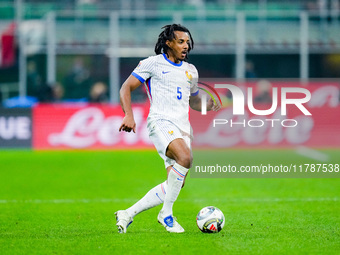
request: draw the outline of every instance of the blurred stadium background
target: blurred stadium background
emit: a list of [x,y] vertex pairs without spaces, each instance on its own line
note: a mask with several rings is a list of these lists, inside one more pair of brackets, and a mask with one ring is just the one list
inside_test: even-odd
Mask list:
[[[209,80],[219,78],[234,82],[252,84],[259,89],[257,93],[267,93],[273,84],[279,86],[292,81],[299,85],[313,84],[313,91],[323,87],[327,88],[322,95],[318,92],[318,96],[325,106],[329,102],[338,114],[340,65],[340,9],[338,0],[309,0],[287,1],[265,0],[189,0],[185,1],[125,0],[118,1],[98,0],[57,1],[17,0],[17,1],[0,1],[0,33],[1,37],[0,86],[0,103],[4,108],[23,107],[32,107],[31,110],[1,110],[7,119],[14,114],[30,116],[28,122],[34,126],[32,133],[42,136],[34,131],[40,128],[29,120],[36,119],[46,122],[38,116],[44,109],[54,115],[53,111],[44,108],[39,103],[112,103],[104,115],[108,117],[110,111],[121,117],[121,112],[118,106],[120,86],[141,59],[154,54],[153,49],[162,25],[172,23],[182,23],[190,29],[195,41],[195,48],[190,57],[190,62],[196,65],[202,79]],[[69,110],[60,111],[54,110],[57,116],[69,115],[64,120],[57,118],[56,122],[65,121],[61,127],[65,126],[70,116],[79,110],[79,105],[69,106]],[[148,99],[142,86],[133,95],[133,103],[144,103]],[[15,139],[11,142],[3,129],[0,147],[17,146]],[[35,146],[40,143],[29,139],[20,147]],[[144,120],[147,113],[147,107],[141,108],[139,116]],[[46,133],[45,146],[51,140]],[[117,126],[116,122],[108,121],[111,126]],[[131,145],[131,140],[122,144]],[[111,142],[101,143],[104,147]],[[45,126],[39,129],[47,130]],[[145,141],[138,145],[145,145]]]

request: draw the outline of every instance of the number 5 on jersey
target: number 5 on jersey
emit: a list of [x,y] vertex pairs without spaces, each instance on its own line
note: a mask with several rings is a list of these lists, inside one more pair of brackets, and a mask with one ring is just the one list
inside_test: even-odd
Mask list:
[[182,96],[181,87],[177,87],[177,98],[178,100],[182,99]]

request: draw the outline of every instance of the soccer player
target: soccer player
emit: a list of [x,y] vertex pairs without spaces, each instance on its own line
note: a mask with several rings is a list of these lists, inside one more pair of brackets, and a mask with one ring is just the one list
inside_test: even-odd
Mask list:
[[[173,216],[173,206],[184,184],[185,179],[192,162],[191,142],[192,138],[189,120],[189,106],[195,110],[201,111],[201,100],[197,86],[198,72],[194,66],[185,61],[193,48],[194,42],[188,28],[178,24],[172,24],[163,27],[155,47],[156,56],[150,57],[141,61],[132,73],[123,84],[120,91],[120,100],[125,116],[118,131],[135,132],[136,126],[131,105],[131,92],[144,82],[150,101],[150,109],[147,121],[149,135],[159,154],[163,158],[167,172],[167,180],[153,188],[140,200],[129,208],[115,212],[119,233],[126,233],[127,228],[132,222],[134,217],[141,212],[163,203],[163,206],[158,215],[158,222],[162,224],[168,232],[180,233],[185,231]],[[211,97],[207,103],[207,110],[219,110],[221,106],[214,103]]]

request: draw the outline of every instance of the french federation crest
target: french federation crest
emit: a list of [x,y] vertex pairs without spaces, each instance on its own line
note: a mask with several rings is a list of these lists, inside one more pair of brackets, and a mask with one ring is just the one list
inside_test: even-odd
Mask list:
[[185,71],[186,75],[188,79],[187,81],[190,85],[192,82],[192,75],[188,72],[190,71]]

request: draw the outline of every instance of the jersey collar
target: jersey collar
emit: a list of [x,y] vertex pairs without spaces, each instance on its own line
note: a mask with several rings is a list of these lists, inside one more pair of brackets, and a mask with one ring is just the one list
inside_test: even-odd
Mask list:
[[165,53],[162,54],[166,61],[167,61],[171,64],[175,66],[181,66],[183,62],[182,60],[180,63],[175,63],[168,59]]

